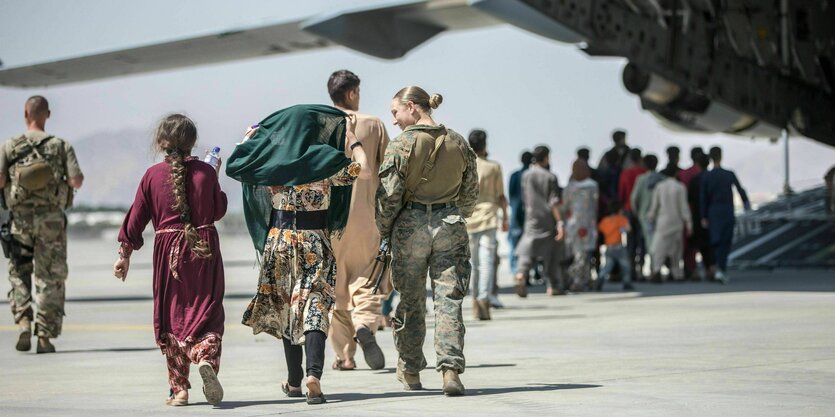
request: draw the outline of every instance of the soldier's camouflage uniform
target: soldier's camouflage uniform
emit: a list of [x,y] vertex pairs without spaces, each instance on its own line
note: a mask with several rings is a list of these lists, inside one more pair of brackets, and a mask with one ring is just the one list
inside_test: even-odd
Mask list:
[[[12,215],[11,234],[20,245],[21,251],[19,258],[9,260],[9,278],[11,286],[8,296],[15,323],[25,317],[35,322],[35,335],[53,338],[60,335],[64,313],[65,283],[68,273],[67,258],[66,217],[63,210],[71,206],[73,191],[67,182],[68,177],[82,176],[72,145],[63,140],[42,132],[30,131],[25,134],[8,140],[0,147],[0,171],[6,175],[7,181],[3,191],[6,206]],[[20,166],[34,157],[30,149],[30,143],[48,163],[53,176],[42,190],[29,191],[19,185],[16,174]],[[33,273],[37,315],[33,317],[32,277]]]
[[[416,374],[425,368],[427,364],[422,348],[426,331],[425,319],[426,307],[425,294],[427,271],[430,277],[433,295],[435,318],[435,350],[437,355],[436,370],[451,369],[463,374],[465,367],[463,351],[465,329],[460,306],[468,288],[471,269],[468,238],[464,218],[471,215],[478,197],[478,179],[475,154],[461,135],[442,126],[413,125],[407,128],[388,146],[380,171],[381,184],[377,191],[376,223],[382,236],[390,236],[392,252],[392,281],[401,298],[395,312],[394,323],[394,341],[399,355],[398,368],[407,373]],[[424,170],[426,162],[433,166]]]

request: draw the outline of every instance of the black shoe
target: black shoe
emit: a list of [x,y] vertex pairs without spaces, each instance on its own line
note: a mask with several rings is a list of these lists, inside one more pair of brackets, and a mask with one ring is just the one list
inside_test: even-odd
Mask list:
[[363,351],[365,361],[371,369],[377,370],[385,367],[385,360],[383,352],[377,343],[375,336],[368,328],[363,326],[356,333],[356,340],[360,345]]
[[629,283],[627,283],[623,285],[623,290],[626,291],[634,291],[634,286]]

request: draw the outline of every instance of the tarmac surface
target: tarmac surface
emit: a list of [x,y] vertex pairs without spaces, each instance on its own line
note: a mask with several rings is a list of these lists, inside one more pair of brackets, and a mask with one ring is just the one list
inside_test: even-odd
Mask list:
[[[232,416],[310,415],[357,416],[426,415],[483,416],[487,415],[642,416],[835,416],[835,270],[734,271],[729,286],[703,282],[659,285],[638,283],[636,292],[623,292],[613,283],[600,292],[547,298],[542,288],[534,287],[528,299],[519,299],[510,291],[511,278],[503,267],[501,277],[503,310],[494,310],[492,322],[473,321],[470,299],[465,302],[467,371],[460,377],[468,390],[465,397],[447,398],[441,394],[441,376],[432,369],[435,357],[430,336],[423,347],[431,367],[421,373],[424,391],[404,392],[394,376],[395,355],[390,328],[377,335],[386,356],[385,370],[369,371],[359,354],[357,371],[335,371],[328,368],[335,355],[328,349],[322,387],[328,403],[314,407],[297,398],[285,398],[279,387],[286,374],[281,342],[268,335],[255,335],[239,321],[258,280],[253,253],[246,238],[222,237],[227,271],[226,328],[219,378],[225,389],[224,401],[214,408],[202,396],[200,376],[192,366],[191,406],[174,408],[162,404],[168,392],[165,362],[153,340],[150,283],[151,240],[134,257],[127,283],[120,283],[109,272],[116,255],[115,239],[70,241],[70,274],[63,336],[54,340],[56,355],[14,351],[17,334],[5,301],[0,326],[0,416],[72,416],[197,415]],[[432,316],[426,318],[431,337]]]

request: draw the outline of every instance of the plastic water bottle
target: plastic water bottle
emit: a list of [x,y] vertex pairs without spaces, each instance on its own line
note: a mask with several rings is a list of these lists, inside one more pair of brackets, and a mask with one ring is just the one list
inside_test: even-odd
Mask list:
[[207,153],[206,157],[204,158],[204,162],[209,164],[217,170],[219,163],[220,159],[219,155],[221,148],[216,146],[211,150],[212,151]]

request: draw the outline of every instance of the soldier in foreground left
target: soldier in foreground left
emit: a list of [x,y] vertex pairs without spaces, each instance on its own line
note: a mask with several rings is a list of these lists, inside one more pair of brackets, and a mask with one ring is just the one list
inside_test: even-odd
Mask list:
[[[4,206],[9,209],[11,238],[4,243],[4,249],[8,249],[10,290],[9,300],[14,319],[21,329],[16,346],[17,351],[31,350],[31,321],[35,322],[34,332],[38,336],[37,353],[53,353],[55,349],[49,339],[58,337],[61,333],[64,313],[65,281],[68,275],[66,221],[64,210],[71,207],[74,189],[81,188],[83,177],[73,147],[64,140],[45,132],[45,124],[50,115],[48,102],[43,96],[33,96],[26,101],[24,115],[28,131],[5,142],[0,153],[0,186],[3,190]],[[34,296],[38,309],[37,314],[33,316],[32,276],[33,272],[36,292]]]

